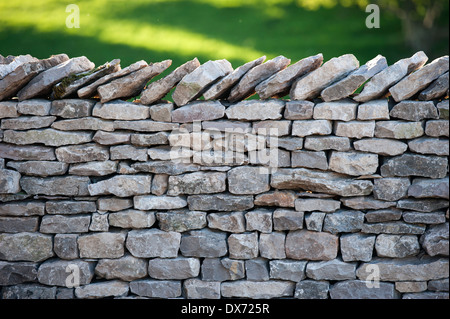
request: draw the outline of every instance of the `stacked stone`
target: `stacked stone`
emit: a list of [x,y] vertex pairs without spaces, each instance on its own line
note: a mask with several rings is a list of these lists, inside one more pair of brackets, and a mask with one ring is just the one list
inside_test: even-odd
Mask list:
[[[21,88],[18,98],[0,102],[0,298],[210,298],[297,298],[301,299],[348,298],[448,298],[449,260],[448,98],[448,56],[425,65],[427,57],[420,52],[389,67],[381,55],[361,66],[352,54],[332,59],[322,65],[322,55],[307,58],[289,66],[290,61],[282,56],[264,63],[264,57],[234,70],[226,60],[211,61],[202,65],[195,59],[145,87],[149,79],[171,65],[168,61],[148,65],[143,61],[119,71],[117,60],[97,69],[83,58],[41,72]],[[88,65],[85,76],[69,77],[79,63]],[[70,88],[85,98],[57,98]],[[27,57],[15,62],[25,67],[29,63],[42,63]],[[174,86],[173,103],[161,101]],[[142,92],[140,101],[122,102],[138,92]],[[265,100],[243,100],[256,92]],[[44,89],[38,84],[51,77],[55,79]],[[12,71],[0,80],[0,87],[12,78]],[[110,73],[83,80],[109,68]],[[367,82],[359,96],[353,92]],[[289,91],[292,100],[280,99]],[[76,285],[74,268],[79,276]],[[384,98],[390,91],[392,98]]]

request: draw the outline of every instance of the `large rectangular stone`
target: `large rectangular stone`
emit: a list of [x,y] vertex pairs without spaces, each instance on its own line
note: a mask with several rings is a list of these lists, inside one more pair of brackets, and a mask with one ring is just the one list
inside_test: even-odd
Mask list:
[[286,238],[286,254],[287,258],[299,260],[331,260],[336,258],[338,253],[339,237],[325,232],[317,232],[305,230],[298,230],[289,232]]
[[3,141],[9,143],[20,145],[39,144],[43,144],[47,146],[59,146],[75,144],[80,144],[90,142],[92,139],[92,133],[82,132],[65,132],[57,130],[50,128],[47,129],[22,131],[6,130],[4,133]]
[[22,188],[27,194],[32,195],[45,195],[52,196],[56,195],[73,196],[89,196],[88,187],[90,181],[89,177],[66,176],[64,177],[52,177],[48,178],[26,177],[22,177],[20,182]]
[[80,258],[118,258],[124,256],[124,245],[126,237],[126,233],[112,232],[101,232],[97,233],[92,233],[79,236],[77,240],[80,253]]
[[43,217],[41,222],[39,231],[42,233],[85,233],[89,231],[89,227],[91,220],[91,215],[81,215],[72,216],[56,215],[47,215]]
[[224,117],[225,111],[225,107],[218,101],[198,101],[183,106],[173,111],[172,112],[172,122],[183,123],[191,123],[195,121],[210,121],[219,119]]
[[[55,100],[51,102],[50,114],[53,115],[64,118],[79,118],[91,116],[92,112],[92,108],[94,107],[95,102],[94,100],[76,99],[64,99],[60,100]],[[28,102],[27,101],[23,101],[19,103],[19,104]]]
[[170,176],[168,180],[168,189],[167,194],[171,196],[176,196],[182,194],[187,194],[191,195],[198,194],[203,194],[218,193],[222,192],[226,190],[226,173],[216,172],[196,172],[194,173],[187,174],[176,176]]
[[400,177],[415,176],[434,178],[443,178],[447,175],[448,159],[444,157],[434,156],[427,156],[415,154],[403,154],[403,155],[387,160],[381,167],[380,171],[383,177],[400,176]]
[[247,101],[243,101],[232,105],[227,108],[225,112],[228,119],[233,119],[246,121],[269,120],[278,120],[282,118],[282,114],[281,113],[285,106],[285,102],[280,100],[269,100],[265,101],[253,100],[249,100]]
[[328,120],[299,120],[293,122],[292,131],[292,135],[302,137],[310,135],[330,135],[332,132],[332,121]]
[[357,111],[358,103],[349,99],[333,102],[326,102],[320,103],[315,105],[314,110],[313,118],[317,120],[321,119],[324,120],[331,120],[350,121],[356,119],[356,115]]
[[128,197],[137,195],[150,194],[151,192],[151,185],[152,175],[118,175],[109,179],[97,182],[89,185],[89,192],[91,196],[104,195],[114,195],[120,197]]
[[51,147],[40,146],[34,145],[24,146],[0,143],[0,157],[18,161],[23,160],[50,160],[48,161],[56,160],[54,149]]
[[149,107],[135,103],[127,102],[119,100],[108,102],[103,104],[101,103],[96,103],[92,111],[93,116],[105,119],[118,120],[142,120],[146,119],[150,117],[150,111]]
[[15,202],[3,204],[0,204],[0,216],[43,216],[45,212],[45,203],[38,201],[29,201],[31,202],[23,201]]
[[253,196],[238,196],[227,194],[219,194],[215,195],[193,195],[188,197],[189,210],[210,211],[237,211],[251,209],[254,205],[253,200]]
[[[142,210],[160,210],[158,209],[165,210],[176,209],[185,207],[189,203],[182,197],[163,196],[147,195],[140,196],[134,196],[134,208]],[[196,210],[195,208],[191,210]]]
[[277,280],[260,282],[248,281],[240,280],[242,281],[228,282],[222,283],[221,288],[221,292],[222,296],[227,298],[229,297],[259,299],[279,298],[284,297],[293,296],[295,287],[295,283],[287,281],[275,281]]
[[344,137],[360,139],[366,137],[370,138],[374,136],[375,126],[375,121],[354,121],[344,122],[336,121],[334,127],[334,134],[338,136],[342,136]]
[[157,257],[164,258],[173,258],[177,257],[180,246],[181,238],[181,234],[176,232],[167,232],[153,228],[155,229],[135,230],[128,232],[126,243],[126,247],[133,256],[140,258],[153,258]]

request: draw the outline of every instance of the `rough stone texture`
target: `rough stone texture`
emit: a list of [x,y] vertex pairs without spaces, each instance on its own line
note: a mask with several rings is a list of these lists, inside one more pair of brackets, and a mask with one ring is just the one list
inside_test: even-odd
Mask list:
[[153,298],[176,298],[181,296],[181,282],[179,281],[152,280],[147,279],[139,280],[130,282],[130,291],[135,294],[139,296]]
[[0,169],[0,193],[5,194],[12,194],[20,192],[21,190],[20,182],[21,174],[17,172],[12,170]]
[[398,294],[395,290],[395,287],[393,283],[380,282],[379,287],[375,289],[371,286],[368,287],[367,282],[360,280],[350,280],[348,281],[339,282],[330,287],[330,297],[333,299],[399,299]]
[[54,246],[53,248],[56,255],[60,258],[66,260],[71,260],[79,258],[79,252],[78,248],[77,239],[80,236],[77,234],[56,234],[54,238]]
[[378,257],[402,258],[417,255],[420,249],[419,242],[417,236],[411,235],[396,235],[380,234],[377,238],[375,245],[376,252]]
[[89,192],[91,196],[102,195],[114,195],[120,197],[126,197],[138,195],[149,194],[151,191],[151,176],[137,175],[124,175],[120,176],[116,176],[112,178],[96,183],[89,185]]
[[319,137],[306,137],[304,144],[304,149],[307,149],[316,151],[331,150],[329,149],[340,151],[348,151],[351,149],[350,145],[350,141],[347,137],[333,136],[321,136]]
[[369,61],[367,63],[351,73],[343,79],[332,85],[328,87],[321,92],[321,96],[323,100],[327,102],[346,98],[352,94],[364,83],[375,75],[383,70],[388,67],[386,58],[378,54],[376,57]]
[[249,212],[245,214],[246,224],[246,231],[258,231],[261,233],[271,233],[273,228],[272,213],[271,211],[263,209],[258,209]]
[[421,101],[402,101],[394,106],[390,112],[390,117],[410,121],[414,121],[416,122],[428,119],[438,119],[439,117],[437,109],[433,102],[429,101],[425,102]]
[[235,259],[252,259],[258,257],[259,248],[258,241],[258,232],[251,232],[253,233],[235,234],[231,234],[228,238],[228,242],[229,252],[230,258]]
[[90,215],[78,215],[74,216],[54,215],[51,216],[47,215],[42,218],[39,229],[41,233],[83,233],[88,232],[91,219]]
[[84,299],[90,299],[112,297],[117,297],[124,296],[128,293],[129,289],[129,284],[126,282],[115,280],[111,281],[94,283],[88,285],[82,286],[75,288],[75,294],[77,298]]
[[92,138],[92,134],[87,132],[68,132],[60,131],[50,128],[47,129],[39,130],[17,131],[11,130],[5,130],[3,138],[4,142],[20,145],[26,145],[38,143],[41,143],[47,146],[59,146],[75,144],[80,144],[90,142]]
[[203,280],[210,282],[221,282],[231,280],[236,280],[245,278],[245,262],[242,260],[237,260],[226,258],[205,258],[202,264],[201,272]]
[[284,101],[272,99],[266,101],[252,100],[239,102],[228,107],[225,111],[227,118],[230,119],[245,121],[268,120],[277,120],[283,118],[281,113],[285,105]]
[[33,282],[37,281],[37,274],[38,264],[30,262],[12,262],[0,261],[0,285],[4,286],[11,285],[15,285],[20,284],[26,282]]
[[93,161],[95,162],[90,162],[74,164],[70,165],[69,174],[75,175],[86,176],[103,176],[112,174],[117,172],[117,161]]
[[140,258],[152,258],[156,257],[167,258],[173,258],[177,257],[181,239],[181,234],[174,232],[167,232],[156,229],[150,229],[146,230],[133,230],[128,232],[128,236],[126,242],[126,247],[133,256]]
[[256,194],[262,193],[270,190],[269,183],[269,175],[267,170],[261,167],[239,167],[231,169],[227,174],[228,182],[228,186],[230,193],[243,195]]
[[35,284],[20,284],[15,286],[4,287],[2,291],[2,298],[5,299],[55,299],[56,295],[57,287],[48,287],[43,285]]
[[49,127],[57,118],[53,116],[21,116],[23,117],[16,118],[4,119],[2,120],[0,128],[5,130],[9,129],[24,130],[42,128]]
[[191,231],[186,235],[182,237],[181,241],[180,250],[184,256],[195,257],[209,257],[207,258],[221,257],[227,254],[226,233],[205,229],[201,230],[197,230]]
[[186,279],[194,277],[197,277],[200,271],[200,263],[199,259],[195,258],[187,258],[179,257],[177,258],[156,258],[149,261],[148,272],[149,270],[149,276],[156,279],[162,279],[177,280]]
[[385,210],[380,210],[368,211],[365,215],[366,221],[370,223],[382,222],[391,221],[397,221],[401,219],[402,215],[402,211],[395,209],[387,209]]
[[323,222],[326,215],[326,213],[318,212],[312,212],[314,213],[307,214],[305,217],[305,221],[306,229],[313,231],[321,232],[323,228]]
[[408,188],[407,192],[409,197],[422,198],[440,198],[449,199],[449,178],[437,179],[429,179],[417,178],[413,180],[412,185]]
[[328,261],[313,262],[308,262],[306,269],[306,276],[309,278],[320,281],[321,280],[337,280],[341,281],[345,280],[356,279],[356,267],[357,263],[346,263],[339,259],[336,259]]
[[325,151],[314,152],[316,151],[296,151],[291,153],[291,167],[300,167],[316,169],[324,170],[328,170],[328,160]]
[[187,298],[190,299],[220,299],[220,282],[208,282],[197,279],[188,279],[184,281],[183,288]]
[[340,208],[341,203],[338,201],[330,199],[305,199],[301,198],[303,199],[297,199],[295,202],[295,208],[296,210],[301,212],[318,211],[331,213],[334,212]]
[[139,148],[129,145],[120,145],[118,146],[114,146],[110,148],[110,156],[111,160],[125,160],[127,159],[135,161],[141,161],[145,162],[148,158],[147,153],[147,148]]
[[[60,117],[68,119],[73,118],[79,118],[91,116],[92,112],[95,102],[94,100],[82,99],[64,99],[60,100],[55,100],[51,102],[50,115],[54,115]],[[23,101],[19,103],[19,105],[22,103],[26,103],[26,101]]]
[[400,60],[382,71],[376,75],[365,85],[363,90],[360,94],[353,98],[356,101],[361,102],[365,102],[383,97],[393,85],[397,83],[410,73],[415,71],[423,66],[428,60],[428,58],[424,52],[420,51],[415,54],[411,57]]
[[298,100],[300,101],[287,101],[286,106],[284,114],[284,118],[288,119],[289,120],[301,120],[312,119],[313,115],[314,105],[314,103],[309,101],[304,100],[306,101]]
[[329,290],[329,283],[326,281],[303,280],[297,283],[296,285],[294,297],[298,299],[327,299]]
[[315,232],[306,230],[298,230],[289,232],[286,238],[286,257],[299,260],[305,259],[308,260],[331,260],[336,258],[338,251],[338,245],[339,237],[328,233]]
[[7,166],[16,170],[20,173],[24,175],[45,177],[49,176],[64,175],[67,171],[69,166],[67,163],[63,163],[55,161],[29,161],[17,162],[9,161]]
[[335,234],[342,233],[357,232],[361,230],[363,226],[364,218],[364,214],[360,211],[340,210],[334,213],[326,215],[324,221],[323,230]]
[[380,172],[383,177],[397,176],[401,177],[412,176],[416,176],[432,178],[442,178],[446,176],[448,164],[448,160],[446,158],[435,156],[427,156],[412,154],[405,154],[391,159],[381,166]]
[[105,161],[109,159],[109,150],[107,147],[98,145],[95,143],[86,143],[88,144],[66,146],[57,148],[55,152],[58,161],[65,163],[70,163],[70,164],[83,162],[100,161]]
[[435,138],[427,138],[423,137],[421,138],[412,140],[408,142],[408,146],[411,151],[416,153],[423,154],[429,154],[443,156],[448,156],[450,152],[449,151],[449,145],[448,141]]
[[432,120],[426,122],[425,134],[432,137],[449,136],[449,121],[447,120]]
[[396,202],[392,202],[377,200],[370,197],[351,197],[349,198],[345,198],[341,199],[342,204],[353,209],[359,209],[363,210],[372,209],[382,209],[396,206]]
[[389,103],[387,99],[383,99],[381,100],[375,100],[360,104],[358,107],[358,111],[357,120],[390,120],[389,109]]
[[316,120],[312,121],[306,120],[299,120],[293,122],[292,131],[292,135],[298,136],[302,137],[310,135],[328,135],[332,133],[332,122],[328,120]]
[[50,260],[41,264],[38,270],[37,276],[39,283],[44,284],[50,286],[57,286],[66,287],[68,278],[70,271],[66,271],[67,267],[72,267],[77,266],[79,273],[79,285],[85,285],[89,284],[94,276],[94,267],[93,263],[88,262],[80,260],[62,261],[64,260]]
[[228,98],[227,97],[228,101],[233,102],[247,98],[255,93],[255,89],[260,83],[283,70],[290,64],[291,60],[283,56],[279,56],[275,58],[257,66],[248,71],[233,88]]
[[37,231],[39,221],[37,217],[0,217],[0,232],[9,233],[29,232],[33,232]]
[[189,61],[184,64],[180,66],[171,73],[163,78],[157,81],[150,83],[141,93],[141,103],[145,105],[153,104],[166,96],[170,91],[174,87],[187,75],[193,71],[201,65],[197,58],[192,59],[194,60]]
[[95,268],[95,274],[100,277],[110,280],[111,279],[118,279],[124,281],[132,281],[137,279],[142,278],[147,276],[147,261],[143,259],[136,258],[130,255],[125,256],[117,259],[101,259],[97,264]]
[[258,299],[279,298],[284,296],[288,296],[293,295],[295,286],[294,282],[280,281],[254,282],[241,280],[241,281],[223,283],[221,286],[221,293],[223,297],[229,297]]
[[167,231],[183,232],[191,230],[200,229],[204,228],[207,224],[206,215],[208,215],[204,212],[190,211],[179,211],[181,212],[165,213],[166,212],[157,213],[156,215],[159,222],[159,226],[162,230]]
[[231,73],[233,69],[230,63],[225,60],[219,60],[215,61],[209,61],[200,66],[190,73],[183,77],[176,87],[172,97],[177,106],[182,106],[202,95],[207,88],[218,80]]
[[183,123],[188,123],[196,121],[209,121],[219,119],[223,117],[225,113],[225,108],[220,102],[216,101],[201,101],[195,102],[183,106],[177,109],[172,112],[172,122]]
[[364,137],[369,137],[369,138],[374,136],[375,125],[375,121],[350,121],[348,122],[335,122],[334,128],[334,132],[337,136],[341,136],[351,138],[355,138],[360,139]]
[[261,83],[256,86],[255,90],[258,94],[261,99],[266,99],[270,98],[274,96],[281,96],[286,95],[289,91],[294,81],[298,78],[308,73],[313,71],[321,66],[323,61],[323,57],[322,53],[317,55],[305,58],[289,66],[285,69],[280,71]]
[[22,201],[20,202],[15,202],[3,204],[0,204],[0,216],[33,216],[37,215],[40,216],[44,215],[45,211],[45,202],[35,202],[37,201],[30,202]]
[[155,210],[160,209],[165,210],[176,209],[186,207],[187,203],[185,199],[181,197],[158,196],[150,195],[144,195],[140,196],[134,196],[134,208],[142,210]]
[[89,177],[67,176],[63,177],[52,177],[48,178],[32,177],[22,177],[20,183],[22,188],[27,194],[34,195],[43,194],[51,196],[54,195],[77,196],[89,196],[88,185],[90,181]]
[[273,279],[286,280],[290,281],[297,282],[301,281],[305,279],[305,272],[307,261],[282,260],[273,260],[269,262],[270,268],[270,278]]
[[154,212],[148,212],[131,209],[126,210],[112,213],[108,214],[109,225],[114,227],[127,228],[139,229],[144,228],[150,228],[156,221]]
[[15,160],[55,160],[56,158],[53,148],[41,146],[36,146],[32,145],[28,146],[23,146],[8,144],[0,143],[0,157]]
[[440,76],[434,81],[424,90],[419,94],[419,100],[429,100],[436,99],[441,97],[446,96],[449,89],[449,73],[447,72]]
[[389,91],[394,99],[394,100],[398,102],[410,98],[420,91],[428,86],[431,82],[435,80],[444,73],[449,71],[449,56],[445,56],[436,59],[422,68],[411,74],[389,89]]
[[186,194],[190,195],[199,194],[220,193],[226,190],[226,174],[218,172],[196,172],[182,175],[174,176],[170,176],[168,180],[168,187],[167,194],[171,196],[176,196],[182,194]]
[[240,233],[245,232],[245,220],[243,212],[234,212],[232,213],[210,213],[207,215],[208,227],[214,229],[218,229],[227,232],[236,233]]
[[376,199],[387,201],[396,201],[411,195],[408,194],[408,192],[411,184],[408,178],[389,178],[385,178],[379,179],[374,180],[374,187],[373,192],[375,200]]
[[420,239],[420,243],[427,253],[428,255],[433,256],[441,255],[445,256],[449,255],[449,222],[436,225],[430,226]]
[[290,93],[290,97],[295,100],[309,100],[317,97],[320,93],[324,89],[335,82],[340,80],[359,67],[359,62],[353,54],[347,54],[336,58],[332,58],[321,66],[321,67],[302,77],[293,84]]
[[11,234],[5,233],[0,234],[0,259],[8,261],[25,261],[40,262],[46,260],[54,255],[52,248],[52,237],[49,235],[45,235],[34,232],[24,232],[22,233]]
[[79,248],[80,258],[118,258],[124,256],[124,245],[126,234],[122,233],[104,232],[96,233],[80,235],[77,240],[78,246]]
[[326,102],[320,103],[315,105],[314,109],[313,118],[317,120],[331,120],[350,121],[356,119],[356,115],[357,111],[358,103],[348,99],[334,102]]
[[116,120],[141,120],[146,119],[150,117],[150,111],[148,107],[134,103],[118,100],[105,103],[96,103],[92,111],[92,115],[103,119]]
[[367,262],[371,260],[376,238],[376,236],[359,233],[355,233],[353,234],[345,234],[340,237],[340,247],[343,261],[347,262],[358,261],[365,261]]
[[210,211],[228,211],[245,210],[253,208],[253,196],[238,196],[227,194],[220,194],[218,195],[193,195],[188,197],[189,210]]
[[333,151],[329,160],[329,169],[336,172],[355,176],[368,175],[373,174],[377,171],[378,165],[378,155],[372,154],[363,153],[355,152],[341,152]]

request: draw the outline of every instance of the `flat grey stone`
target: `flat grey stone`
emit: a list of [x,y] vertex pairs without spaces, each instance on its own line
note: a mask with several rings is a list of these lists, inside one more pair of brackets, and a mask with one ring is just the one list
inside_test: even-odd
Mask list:
[[[55,100],[51,102],[50,115],[54,115],[60,117],[69,119],[72,118],[79,118],[91,116],[92,112],[95,102],[95,100],[81,99],[64,99],[60,100]],[[24,103],[31,102],[29,101],[23,101],[18,104]]]
[[118,100],[105,103],[96,103],[92,111],[93,116],[105,119],[120,120],[126,120],[130,121],[135,120],[142,120],[146,119],[150,117],[150,111],[149,107],[141,105],[134,103]]
[[409,197],[422,198],[440,198],[449,199],[449,181],[447,178],[439,179],[427,179],[417,178],[413,180],[413,184],[408,187],[407,193]]
[[376,138],[368,138],[360,140],[355,140],[353,144],[354,147],[357,151],[373,153],[385,156],[395,156],[403,154],[408,149],[408,145],[405,143],[394,139]]
[[405,100],[395,105],[390,112],[391,117],[409,121],[413,121],[416,122],[428,119],[438,119],[439,117],[437,109],[432,101],[415,101]]
[[46,260],[54,255],[52,247],[52,236],[42,234],[35,232],[23,232],[12,234],[4,233],[0,234],[0,256],[2,260],[11,261],[25,261],[40,262]]
[[131,254],[135,257],[142,258],[153,258],[157,257],[164,258],[173,258],[177,257],[180,246],[181,234],[176,232],[167,232],[153,228],[154,229],[133,230],[128,232],[128,235],[126,241],[126,247]]
[[419,94],[419,100],[430,100],[437,99],[441,97],[446,96],[449,89],[449,73],[447,72],[440,76],[434,81],[424,90]]
[[195,195],[189,196],[187,201],[189,205],[189,210],[210,211],[237,211],[250,209],[254,207],[253,200],[253,196],[238,196],[224,193],[226,194],[208,195]]
[[327,260],[331,260],[336,258],[338,253],[338,247],[339,237],[329,233],[304,230],[298,230],[294,231],[290,231],[286,238],[286,254],[287,258],[298,260],[310,260],[314,261]]
[[421,138],[415,139],[408,142],[408,146],[411,151],[416,153],[423,154],[427,154],[443,156],[449,156],[449,145],[448,140],[441,139],[435,138],[429,138],[423,137]]
[[22,188],[27,194],[32,195],[45,195],[52,196],[56,195],[71,196],[89,196],[88,187],[90,181],[89,177],[67,176],[43,178],[39,177],[30,177],[26,176],[22,177],[20,182]]
[[207,229],[201,230],[195,230],[191,231],[186,235],[181,238],[180,250],[183,256],[188,257],[212,258],[225,256],[228,251],[226,239],[226,233],[222,232],[214,231]]
[[225,111],[227,118],[230,119],[245,121],[269,120],[278,120],[282,118],[282,114],[281,113],[285,105],[285,102],[278,100],[273,99],[271,100],[263,101],[255,100],[243,101],[232,105],[228,107]]
[[398,157],[395,157],[389,160],[381,166],[381,175],[384,177],[398,176],[400,177],[415,176],[433,178],[442,178],[446,176],[448,162],[447,158],[436,156],[428,156],[413,154],[404,154]]
[[339,101],[319,103],[315,105],[314,110],[313,118],[316,120],[331,120],[350,121],[356,119],[358,105],[359,104],[349,99]]
[[222,118],[225,113],[225,108],[220,102],[216,101],[200,101],[198,102],[194,102],[183,106],[177,109],[172,112],[172,122],[181,123],[190,123],[196,121],[210,121]]
[[130,291],[135,294],[139,296],[153,298],[176,298],[181,296],[182,292],[182,288],[181,281],[159,280],[142,279],[140,280],[132,281],[130,284]]
[[138,195],[149,194],[151,191],[151,181],[152,177],[147,175],[117,175],[109,179],[90,184],[88,188],[91,196],[104,195],[114,195],[120,197],[126,197]]
[[331,299],[399,299],[399,293],[395,289],[395,287],[393,283],[380,282],[378,289],[368,285],[374,283],[360,280],[350,280],[336,283],[330,289],[330,295]]
[[286,102],[286,106],[284,114],[284,118],[290,120],[303,120],[312,119],[313,115],[314,103],[310,101],[305,101],[299,100],[297,101],[290,101]]
[[117,259],[100,259],[95,267],[95,274],[100,277],[109,280],[113,279],[117,279],[125,281],[131,281],[139,279],[147,276],[147,270],[148,262],[144,259],[136,258],[130,255],[126,255]]
[[9,130],[5,131],[4,134],[3,141],[9,143],[20,145],[25,145],[36,144],[41,143],[47,146],[59,146],[75,144],[81,144],[89,142],[92,140],[92,133],[84,132],[66,132],[60,131],[50,128],[39,130],[17,131]]
[[379,234],[377,238],[375,245],[376,252],[379,257],[399,258],[403,258],[413,256],[418,254],[420,250],[419,242],[417,236],[413,235],[399,235]]
[[376,238],[376,236],[359,233],[355,233],[351,234],[343,234],[340,238],[340,248],[342,256],[342,260],[346,262],[359,261],[365,261],[367,262],[371,260]]

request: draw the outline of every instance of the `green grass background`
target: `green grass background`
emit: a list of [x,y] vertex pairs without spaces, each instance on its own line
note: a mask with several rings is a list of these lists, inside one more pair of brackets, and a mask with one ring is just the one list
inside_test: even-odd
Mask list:
[[[122,67],[142,59],[148,62],[155,62],[172,58],[173,64],[165,74],[194,57],[198,57],[201,63],[216,59],[228,59],[235,67],[264,55],[269,59],[282,54],[295,62],[307,56],[323,53],[325,61],[342,54],[353,53],[362,64],[379,54],[386,56],[389,65],[414,53],[404,44],[400,21],[389,12],[381,10],[381,29],[367,29],[364,23],[368,14],[361,8],[337,6],[310,11],[291,2],[275,1],[273,5],[269,5],[270,1],[208,0],[73,0],[66,1],[49,0],[0,0],[0,55],[30,54],[39,58],[48,58],[51,54],[66,53],[71,57],[85,55],[98,66],[115,58],[120,58]],[[80,7],[80,28],[66,28],[67,15],[66,6],[73,3]],[[431,52],[426,52],[430,60],[448,53],[448,43],[443,42],[436,45]]]

